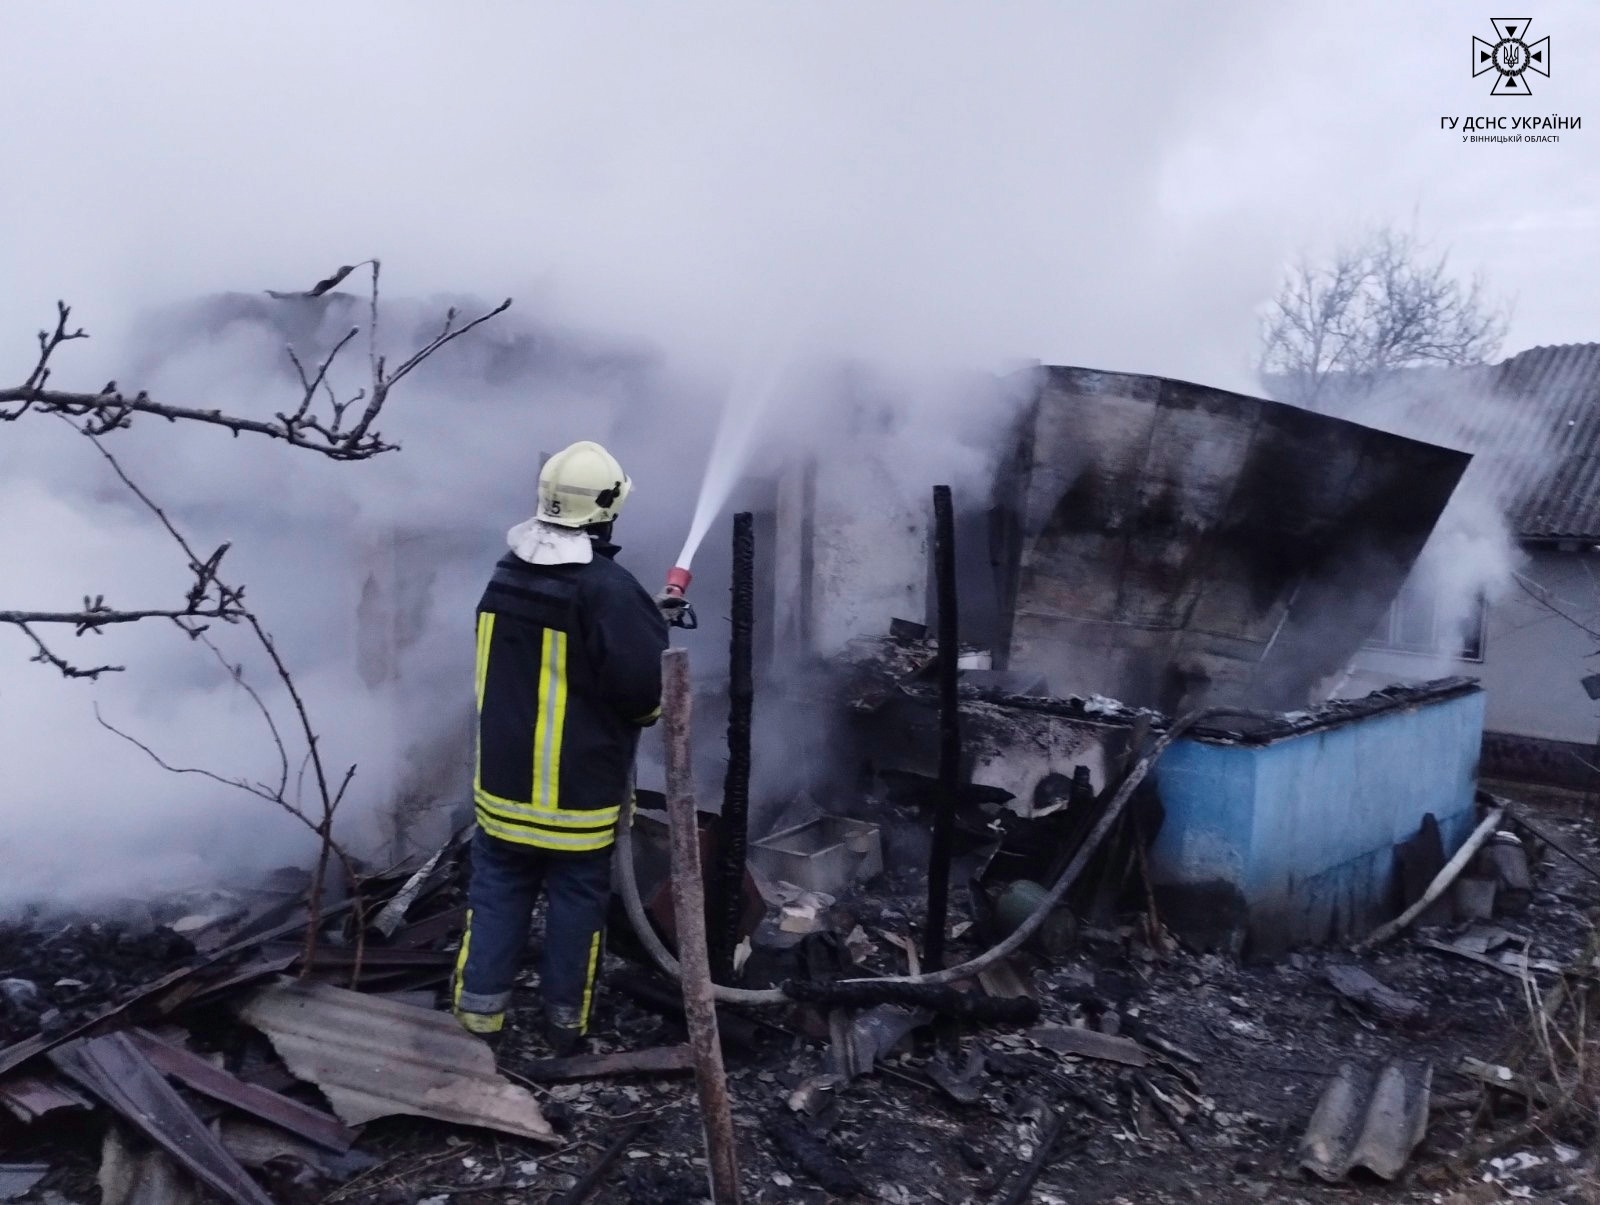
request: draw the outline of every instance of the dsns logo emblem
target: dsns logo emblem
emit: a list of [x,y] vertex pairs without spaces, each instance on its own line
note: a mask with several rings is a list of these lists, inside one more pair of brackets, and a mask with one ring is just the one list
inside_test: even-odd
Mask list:
[[1550,40],[1548,36],[1530,45],[1526,39],[1530,19],[1500,18],[1490,19],[1498,38],[1493,44],[1477,36],[1473,37],[1473,77],[1492,70],[1498,75],[1490,94],[1498,96],[1531,96],[1531,88],[1523,75],[1530,70],[1546,77],[1550,75]]

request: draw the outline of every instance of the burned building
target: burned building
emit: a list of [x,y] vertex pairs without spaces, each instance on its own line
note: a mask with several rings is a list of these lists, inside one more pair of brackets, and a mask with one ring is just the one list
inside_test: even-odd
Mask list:
[[[989,497],[968,500],[960,550],[965,665],[963,779],[1020,818],[1055,812],[1075,775],[1102,796],[1127,762],[1136,723],[1156,732],[1195,707],[1269,709],[1279,721],[1215,722],[1191,732],[1164,756],[1153,777],[1164,817],[1150,847],[1150,873],[1176,911],[1168,920],[1209,942],[1269,949],[1357,933],[1393,906],[1396,848],[1431,816],[1449,844],[1470,826],[1483,694],[1466,679],[1377,694],[1362,702],[1314,705],[1320,683],[1344,669],[1405,580],[1471,458],[1464,454],[1274,402],[1163,378],[1053,366],[1039,370]],[[780,644],[859,665],[880,660],[893,619],[929,620],[927,512],[913,502],[852,512],[836,501],[882,451],[861,440],[833,463],[796,466],[779,494],[774,601]],[[854,696],[859,758],[870,774],[933,776],[935,701],[913,658],[887,674],[888,686]]]

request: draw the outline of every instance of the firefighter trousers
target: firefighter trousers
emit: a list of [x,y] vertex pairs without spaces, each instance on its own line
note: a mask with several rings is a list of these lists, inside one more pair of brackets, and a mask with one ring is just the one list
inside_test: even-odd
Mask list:
[[473,836],[467,922],[454,978],[455,1010],[495,1018],[494,1029],[505,1012],[527,943],[534,906],[542,889],[548,902],[540,970],[541,990],[547,1021],[586,1033],[602,951],[610,884],[611,848],[584,852],[548,850],[504,841],[479,829]]

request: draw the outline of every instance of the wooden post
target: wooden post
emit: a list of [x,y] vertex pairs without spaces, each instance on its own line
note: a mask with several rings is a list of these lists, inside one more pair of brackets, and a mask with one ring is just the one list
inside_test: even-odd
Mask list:
[[754,541],[753,514],[744,512],[734,515],[732,559],[729,712],[727,733],[728,757],[721,811],[719,861],[713,897],[715,921],[710,946],[713,981],[724,984],[733,983],[735,950],[739,940],[738,927],[744,907],[751,763],[751,728],[753,697]]
[[958,669],[959,650],[953,510],[950,486],[934,486],[933,496],[935,517],[935,575],[936,583],[939,683],[939,781],[928,875],[927,915],[924,930],[924,954],[928,971],[939,971],[943,966],[949,872],[958,789],[961,750],[959,726]]
[[662,714],[666,748],[666,789],[670,836],[672,888],[683,1000],[695,1070],[708,1159],[711,1196],[716,1205],[736,1205],[741,1199],[729,1096],[719,1040],[706,936],[704,895],[699,854],[699,841],[690,758],[690,690],[687,650],[670,648],[662,656],[663,682]]

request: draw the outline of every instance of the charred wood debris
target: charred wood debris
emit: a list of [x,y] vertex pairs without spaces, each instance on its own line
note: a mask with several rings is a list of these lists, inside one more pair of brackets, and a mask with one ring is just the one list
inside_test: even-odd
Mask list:
[[[1361,1189],[1369,1200],[1593,1199],[1596,1088],[1585,1024],[1597,977],[1600,846],[1580,812],[1486,800],[1496,833],[1406,929],[1364,954],[1325,947],[1258,964],[1183,948],[1150,912],[1135,856],[1111,842],[1099,876],[1121,884],[1075,901],[1073,919],[963,986],[846,983],[916,969],[926,876],[892,869],[823,894],[755,876],[764,907],[741,914],[741,983],[786,986],[792,1006],[761,1010],[718,1006],[745,1198],[752,1201],[1311,1200]],[[303,965],[304,883],[287,872],[253,893],[212,892],[122,910],[114,921],[34,915],[0,932],[0,1200],[309,1202],[696,1201],[707,1198],[705,1161],[679,987],[649,970],[616,925],[590,1054],[555,1060],[541,1046],[532,976],[519,992],[511,1031],[495,1051],[457,1029],[442,1007],[464,905],[464,845],[456,840],[432,857],[366,877],[370,927],[358,966],[348,903],[332,903],[314,965]],[[949,896],[947,962],[982,951],[1005,921],[974,902],[991,893],[974,884]],[[1408,893],[1420,899],[1445,861],[1439,856]],[[925,823],[931,803],[906,800],[896,807]],[[797,924],[796,894],[813,897]]]
[[[893,870],[847,886],[796,926],[790,888],[760,879],[765,913],[743,944],[744,984],[788,983],[795,1004],[782,1010],[719,1009],[746,1199],[942,1201],[1312,1199],[1351,1176],[1384,1199],[1439,1199],[1440,1189],[1491,1179],[1513,1195],[1589,1200],[1596,1085],[1582,1024],[1597,978],[1592,910],[1600,900],[1600,851],[1583,816],[1518,806],[1457,880],[1405,931],[1365,956],[1325,948],[1262,965],[1182,949],[1146,909],[1141,888],[1078,905],[1077,920],[959,989],[841,982],[912,969],[925,880]],[[366,878],[373,927],[357,967],[347,905],[334,904],[314,966],[302,965],[303,885],[287,874],[252,894],[208,893],[122,910],[114,921],[35,916],[0,931],[0,1106],[5,1113],[0,1199],[60,1202],[173,1200],[407,1202],[702,1200],[705,1172],[678,988],[630,959],[625,929],[615,931],[591,1055],[551,1060],[538,1041],[536,986],[519,993],[512,1032],[494,1053],[439,1011],[463,911],[463,847],[455,841],[434,857]],[[952,962],[983,948],[1000,922],[970,906],[981,891],[952,893],[946,935]]]
[[[968,963],[1014,931],[1097,828],[1162,718],[1125,714],[1131,738],[1103,791],[1066,775],[1044,816],[1018,817],[990,790],[905,772],[878,776],[835,815],[800,801],[766,837],[749,841],[743,876],[719,817],[701,813],[695,858],[681,792],[670,801],[641,790],[632,853],[646,917],[667,946],[682,927],[669,867],[698,863],[712,960],[744,990],[776,989],[777,1006],[715,1005],[716,1084],[707,1085],[703,1022],[692,1041],[682,986],[658,972],[616,901],[587,1053],[555,1059],[542,1043],[536,975],[524,973],[505,1033],[493,1048],[456,1026],[445,998],[465,910],[465,833],[430,855],[358,877],[363,901],[325,899],[307,963],[307,877],[288,870],[250,891],[201,893],[125,907],[108,917],[22,916],[0,928],[0,1199],[63,1205],[207,1202],[483,1205],[492,1202],[695,1202],[711,1198],[705,1090],[721,1089],[733,1116],[718,1198],[762,1202],[1024,1202],[1597,1199],[1600,1078],[1591,1012],[1600,978],[1600,848],[1589,816],[1573,804],[1483,796],[1476,839],[1451,859],[1429,826],[1401,846],[1392,922],[1353,945],[1295,950],[1265,963],[1185,946],[1164,923],[1143,854],[1161,824],[1157,792],[1143,787],[1087,860],[1055,914],[1017,951],[954,983],[913,983],[931,948],[946,968]],[[842,710],[870,715],[888,695],[939,681],[939,643],[916,625],[898,623],[893,637],[852,661]],[[929,874],[927,843],[908,859],[891,848],[908,833],[929,834],[941,816],[948,874]],[[1105,715],[1107,702],[1060,700],[1059,705]]]

